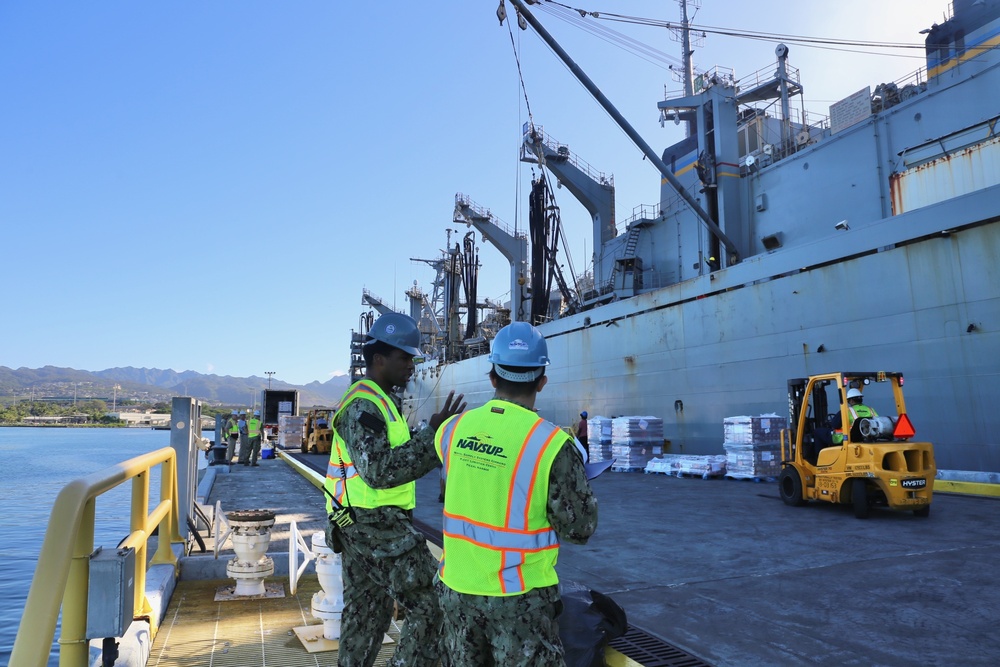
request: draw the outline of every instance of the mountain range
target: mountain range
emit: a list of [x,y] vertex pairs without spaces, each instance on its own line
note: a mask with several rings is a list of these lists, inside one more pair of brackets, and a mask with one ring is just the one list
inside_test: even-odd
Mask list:
[[[174,396],[189,396],[211,403],[236,406],[260,403],[261,390],[269,386],[268,379],[255,376],[245,378],[202,374],[197,372],[127,367],[92,371],[47,366],[36,369],[21,368],[15,369],[0,365],[0,397],[15,395],[19,398],[72,397],[82,401],[95,398],[111,400],[113,394],[119,400],[134,399],[151,402],[167,401]],[[331,406],[339,400],[349,384],[349,376],[343,375],[334,377],[323,383],[315,381],[305,385],[296,385],[274,380],[270,381],[270,388],[286,390],[296,389],[300,391],[300,406]]]

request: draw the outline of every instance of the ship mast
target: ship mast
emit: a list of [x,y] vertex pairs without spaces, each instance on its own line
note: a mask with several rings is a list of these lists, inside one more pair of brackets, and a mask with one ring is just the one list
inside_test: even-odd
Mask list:
[[[693,49],[691,48],[690,33],[690,24],[687,11],[688,5],[688,0],[678,0],[681,8],[682,57],[683,69],[682,73],[685,96],[689,97],[693,95]],[[691,131],[691,121],[688,124],[688,134],[690,137]]]

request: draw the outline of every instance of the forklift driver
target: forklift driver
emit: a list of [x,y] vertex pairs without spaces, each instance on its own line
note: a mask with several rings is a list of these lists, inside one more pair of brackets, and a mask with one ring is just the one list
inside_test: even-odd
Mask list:
[[851,388],[847,393],[847,400],[850,417],[849,427],[853,425],[857,418],[863,418],[878,417],[877,412],[872,408],[863,404],[863,394],[858,388]]
[[[850,388],[847,393],[847,397],[849,420],[847,431],[852,433],[851,440],[858,440],[860,435],[852,430],[856,422],[860,418],[878,417],[877,412],[872,408],[863,404],[863,394],[858,388]],[[839,424],[839,413],[835,416],[836,420],[835,427],[832,437],[833,444],[838,445],[842,443],[844,439],[844,435]]]

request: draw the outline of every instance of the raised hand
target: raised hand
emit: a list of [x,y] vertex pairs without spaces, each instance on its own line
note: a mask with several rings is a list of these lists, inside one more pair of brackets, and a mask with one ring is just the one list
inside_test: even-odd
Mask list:
[[450,417],[460,413],[466,408],[466,403],[463,402],[464,394],[460,394],[456,397],[453,389],[449,393],[442,410],[432,415],[428,423],[429,427],[435,432],[441,424]]

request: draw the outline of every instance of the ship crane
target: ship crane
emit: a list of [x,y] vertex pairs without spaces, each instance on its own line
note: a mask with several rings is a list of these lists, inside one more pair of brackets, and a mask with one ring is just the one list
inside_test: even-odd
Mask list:
[[594,270],[594,285],[606,283],[612,274],[612,269],[603,256],[606,244],[617,236],[615,217],[615,193],[614,178],[596,170],[572,153],[567,145],[559,143],[545,134],[542,128],[528,123],[526,127],[521,150],[521,161],[538,164],[549,170],[558,180],[584,207],[592,216],[593,242],[594,254],[592,263]]
[[718,224],[683,186],[669,167],[628,122],[594,83],[528,10],[523,0],[510,0],[515,7],[519,17],[523,17],[609,115],[658,170],[664,178],[725,249],[729,255],[727,265],[739,262],[740,254],[738,247],[726,234]]
[[508,228],[487,210],[480,207],[465,195],[458,193],[455,200],[454,222],[467,224],[476,228],[484,238],[493,244],[508,261],[510,266],[511,303],[510,310],[516,320],[527,320],[524,289],[527,282],[526,273],[528,250],[527,246],[528,240],[526,234]]

